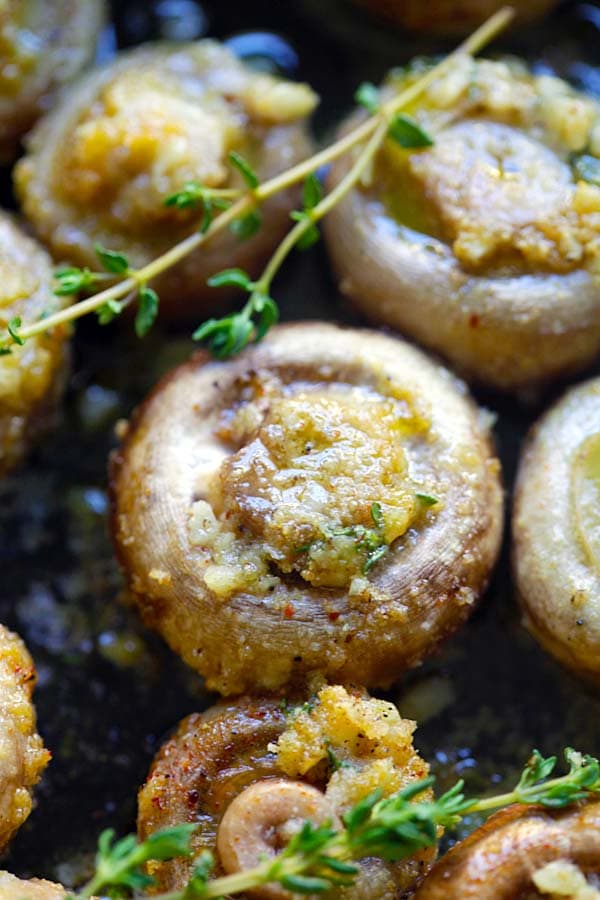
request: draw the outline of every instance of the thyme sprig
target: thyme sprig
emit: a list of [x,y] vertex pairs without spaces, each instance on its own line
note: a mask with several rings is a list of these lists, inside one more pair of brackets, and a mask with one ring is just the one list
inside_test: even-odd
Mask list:
[[[115,278],[115,283],[84,299],[38,320],[0,334],[0,351],[5,353],[16,344],[13,331],[23,340],[103,309],[102,320],[107,321],[121,313],[125,307],[136,301],[146,305],[142,325],[136,326],[137,333],[145,333],[152,309],[158,304],[157,294],[152,295],[152,305],[141,289],[148,287],[152,280],[180,262],[220,231],[230,227],[242,240],[250,236],[260,224],[260,207],[269,198],[312,176],[322,167],[360,147],[356,160],[347,175],[331,192],[312,207],[305,206],[295,217],[296,223],[276,250],[258,282],[258,295],[269,297],[272,279],[294,247],[308,244],[315,235],[315,225],[347,194],[366,171],[378,148],[389,135],[406,147],[408,117],[402,114],[403,109],[419,98],[434,81],[448,72],[457,58],[478,53],[508,25],[514,14],[509,6],[494,15],[448,56],[396,96],[377,105],[367,119],[329,146],[283,173],[261,183],[250,165],[237,153],[230,154],[229,160],[244,181],[246,189],[241,192],[218,191],[190,182],[179,192],[166,199],[167,204],[183,209],[198,206],[202,220],[193,232],[146,265],[136,270],[128,264],[119,271],[93,272],[87,268],[64,267],[57,272],[57,291],[64,295],[75,295],[98,287],[109,276]],[[217,330],[225,336],[217,347],[228,346],[242,349],[240,334],[244,331],[248,340],[256,339],[261,327],[248,329],[247,321],[254,320],[256,304],[254,299],[251,309],[242,309],[242,320],[232,316],[224,317]],[[212,322],[197,330],[212,347],[216,324]],[[409,129],[412,146],[427,146],[428,135]],[[125,258],[118,250],[109,250],[112,259]],[[227,335],[230,327],[234,336]]]
[[[277,883],[294,893],[303,894],[323,893],[334,887],[352,884],[359,871],[358,862],[365,857],[378,857],[389,862],[396,862],[437,843],[441,829],[454,828],[465,816],[501,808],[514,804],[539,804],[553,810],[600,795],[600,765],[598,760],[568,748],[564,753],[568,769],[566,774],[553,777],[557,762],[557,757],[543,757],[537,750],[533,752],[512,791],[480,800],[466,797],[462,779],[437,799],[422,798],[434,785],[434,777],[423,779],[386,798],[377,790],[359,802],[343,816],[343,827],[337,830],[328,823],[316,826],[306,821],[283,850],[250,870],[211,879],[214,862],[211,853],[205,850],[193,861],[190,878],[184,889],[153,895],[158,900],[208,900],[237,894],[271,883]],[[102,894],[116,897],[142,896],[152,883],[144,868],[146,862],[193,857],[193,836],[197,826],[186,824],[159,831],[141,843],[132,835],[116,841],[113,831],[104,832],[99,841],[95,875],[82,890],[69,896],[83,900]]]

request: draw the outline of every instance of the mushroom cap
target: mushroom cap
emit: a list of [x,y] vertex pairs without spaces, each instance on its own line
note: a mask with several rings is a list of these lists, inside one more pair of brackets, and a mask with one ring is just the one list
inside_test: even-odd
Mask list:
[[32,808],[32,790],[49,761],[50,755],[36,731],[36,717],[31,698],[35,682],[35,668],[26,647],[18,636],[0,625],[0,847],[4,848],[29,815]]
[[[132,418],[121,448],[113,455],[110,468],[113,538],[128,585],[146,621],[162,633],[170,645],[206,677],[209,686],[226,694],[257,688],[274,689],[316,671],[330,679],[373,685],[389,684],[405,669],[419,662],[466,619],[486,585],[497,555],[502,529],[502,497],[498,464],[489,441],[488,420],[473,404],[461,382],[414,347],[386,335],[319,323],[280,325],[263,342],[230,361],[217,363],[202,352],[164,378]],[[285,385],[341,383],[385,392],[389,385],[400,386],[402,393],[429,421],[427,436],[409,440],[406,449],[409,470],[436,487],[441,507],[396,541],[369,575],[366,592],[356,597],[343,588],[320,587],[283,572],[272,589],[261,595],[240,589],[225,601],[209,590],[204,580],[200,552],[191,539],[189,524],[192,504],[231,453],[214,435],[215,416],[242,399],[244,383],[258,372],[280,377]]]
[[[0,476],[20,462],[34,441],[53,424],[57,407],[65,385],[69,359],[68,328],[59,327],[27,340],[24,346],[13,346],[10,354],[0,356]],[[0,291],[0,329],[4,334],[10,319],[21,318],[25,325],[38,320],[43,313],[63,305],[67,298],[58,298],[52,295],[52,263],[46,252],[20,229],[8,214],[0,213],[0,273],[2,280]]]
[[414,896],[415,900],[505,900],[516,900],[537,895],[532,879],[534,873],[549,863],[558,860],[573,863],[585,874],[598,873],[600,869],[600,803],[590,803],[558,811],[552,811],[538,807],[514,806],[493,815],[487,822],[458,844],[439,860]]
[[[600,352],[600,285],[593,261],[577,256],[572,229],[578,215],[586,217],[569,163],[569,140],[586,141],[593,102],[556,79],[537,78],[503,63],[477,62],[477,86],[482,92],[481,109],[468,99],[469,69],[462,62],[411,111],[436,138],[432,148],[396,156],[391,164],[382,150],[371,184],[353,190],[328,214],[324,227],[328,250],[342,293],[371,321],[389,326],[443,356],[467,379],[507,391],[524,390],[584,369]],[[586,104],[580,136],[566,127],[569,105]],[[341,182],[353,161],[346,156],[333,162],[328,179],[330,188]],[[390,201],[399,193],[411,209],[406,222]],[[382,181],[386,165],[391,172],[401,159],[407,173]],[[342,125],[342,133],[365,118],[363,113],[354,114]],[[418,69],[405,83],[414,82]]]
[[[437,0],[425,5],[417,0],[358,0],[362,5],[409,30],[449,34],[465,34],[474,29],[506,4],[501,0]],[[516,23],[523,24],[532,21],[542,16],[557,5],[558,0],[514,0],[511,5],[516,11]]]
[[598,447],[600,431],[600,379],[592,379],[568,391],[542,418],[532,430],[523,453],[517,478],[513,519],[513,550],[515,577],[525,625],[548,651],[567,667],[597,682],[600,677],[600,573],[595,523]]
[[[47,111],[53,102],[58,88],[70,80],[93,58],[98,35],[105,17],[105,0],[30,0],[26,3],[15,0],[9,0],[0,16],[0,43],[3,49],[2,58],[10,60],[12,51],[18,73],[16,77],[11,67],[11,77],[6,74],[0,84],[0,162],[10,163],[16,154],[20,140],[40,115]],[[29,33],[30,42],[24,52],[19,32]],[[31,34],[35,37],[35,50],[31,50]]]
[[[186,125],[185,106],[201,114],[204,97],[230,111],[237,124],[237,135],[260,180],[268,179],[310,155],[312,145],[307,133],[305,116],[290,117],[289,121],[271,122],[260,114],[260,83],[250,102],[243,93],[257,76],[227,49],[214,41],[206,40],[188,44],[151,43],[119,54],[115,60],[86,74],[62,96],[60,103],[38,123],[27,139],[27,155],[15,166],[15,186],[25,213],[55,258],[98,269],[96,244],[124,252],[134,267],[141,268],[198,228],[202,212],[164,210],[164,200],[185,185],[172,186],[170,171],[186,164],[180,138],[167,132],[159,147],[166,155],[156,171],[144,169],[145,137],[155,140],[154,128],[175,130]],[[128,183],[140,186],[138,194],[164,186],[156,201],[156,213],[139,214],[135,228],[122,203],[113,201],[110,187],[91,199],[64,194],[64,150],[81,121],[95,122],[99,103],[107,89],[123,76],[128,77],[127,86],[143,115],[143,97],[163,82],[179,104],[172,100],[163,106],[167,124],[151,122],[139,125],[146,130],[133,137],[131,155],[143,169]],[[295,187],[279,193],[261,206],[262,226],[251,238],[242,240],[227,229],[152,281],[161,298],[161,313],[167,319],[197,318],[199,311],[218,307],[232,292],[207,286],[207,278],[226,268],[239,267],[256,275],[287,227],[297,193]],[[244,183],[229,166],[226,182],[216,187],[244,187]],[[209,117],[204,126],[207,143],[212,134]],[[94,153],[103,154],[92,146],[90,166],[99,164]],[[217,161],[220,168],[227,163],[226,157]],[[109,117],[116,114],[110,100]],[[139,81],[132,85],[131,76],[139,75]]]

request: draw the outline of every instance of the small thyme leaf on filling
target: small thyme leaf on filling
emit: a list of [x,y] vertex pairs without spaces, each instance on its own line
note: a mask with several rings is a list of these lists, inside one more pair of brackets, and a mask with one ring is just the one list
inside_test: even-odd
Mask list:
[[438,504],[439,502],[438,498],[428,494],[422,493],[416,493],[415,496],[418,501],[425,507],[430,507]]
[[433,146],[434,142],[433,138],[419,125],[415,119],[403,113],[399,113],[394,118],[390,126],[389,132],[389,137],[395,141],[400,146],[405,149],[416,149],[425,148]]
[[578,180],[584,181],[590,184],[600,187],[600,159],[593,155],[587,152],[581,153],[574,153],[568,158],[573,171]]

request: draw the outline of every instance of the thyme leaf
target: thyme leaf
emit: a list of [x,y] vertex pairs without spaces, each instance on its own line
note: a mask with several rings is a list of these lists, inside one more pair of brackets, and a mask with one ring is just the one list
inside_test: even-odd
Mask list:
[[139,290],[138,301],[139,305],[135,320],[135,329],[137,336],[141,338],[145,336],[152,327],[157,317],[159,306],[159,297],[155,290],[146,285],[142,285]]
[[229,161],[240,174],[250,189],[255,189],[259,186],[260,182],[259,178],[256,172],[247,160],[238,151],[231,151],[228,156]]

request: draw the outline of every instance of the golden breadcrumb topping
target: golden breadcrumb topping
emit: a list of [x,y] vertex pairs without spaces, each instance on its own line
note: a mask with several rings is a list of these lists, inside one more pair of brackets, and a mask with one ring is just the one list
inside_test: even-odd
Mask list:
[[331,761],[335,770],[331,775],[325,792],[336,811],[343,812],[378,788],[386,796],[393,794],[407,785],[428,775],[428,766],[415,751],[412,740],[416,722],[402,718],[397,708],[391,703],[350,692],[342,686],[327,686],[319,690],[314,701],[296,709],[290,716],[288,723],[276,746],[278,767],[290,778],[305,777],[323,761]]
[[204,581],[217,595],[227,597],[236,590],[265,591],[275,586],[280,576],[295,573],[312,586],[343,587],[363,581],[394,541],[403,536],[423,512],[410,472],[404,445],[408,436],[425,427],[401,397],[367,388],[340,384],[301,385],[287,389],[272,380],[258,382],[250,399],[224,413],[218,435],[236,450],[225,458],[207,500],[196,501],[191,510],[190,529],[193,544],[205,552]]
[[[426,93],[424,102],[412,111],[419,122],[434,138],[433,147],[408,154],[389,140],[379,161],[377,181],[389,210],[407,226],[422,230],[449,243],[460,264],[471,268],[510,265],[561,272],[584,266],[596,267],[600,256],[600,187],[594,178],[584,180],[572,154],[600,155],[600,107],[595,100],[575,91],[565,81],[545,75],[533,77],[521,64],[461,58],[448,76],[434,82]],[[390,83],[396,90],[413,81],[420,68],[392,77]]]

